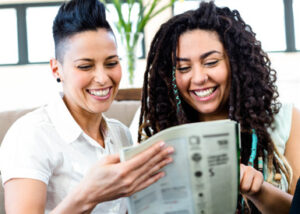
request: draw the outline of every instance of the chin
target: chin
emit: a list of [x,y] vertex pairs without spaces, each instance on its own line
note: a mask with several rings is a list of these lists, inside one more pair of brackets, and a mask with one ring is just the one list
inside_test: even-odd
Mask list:
[[210,110],[199,110],[197,111],[201,114],[205,114],[210,115],[208,114],[212,114],[216,111]]
[[104,112],[108,111],[111,105],[111,102],[107,103],[103,103],[98,105],[90,105],[89,109],[90,111],[91,112],[95,114],[100,114]]
[[217,107],[213,106],[208,106],[204,108],[198,108],[196,109],[199,113],[204,114],[212,114],[216,112],[217,111]]

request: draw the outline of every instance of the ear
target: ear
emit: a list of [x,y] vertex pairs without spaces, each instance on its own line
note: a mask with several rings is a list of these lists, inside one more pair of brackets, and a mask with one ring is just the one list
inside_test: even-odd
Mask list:
[[58,59],[52,58],[50,60],[50,67],[52,71],[52,74],[56,80],[58,78],[62,79],[61,70],[61,64],[56,60]]

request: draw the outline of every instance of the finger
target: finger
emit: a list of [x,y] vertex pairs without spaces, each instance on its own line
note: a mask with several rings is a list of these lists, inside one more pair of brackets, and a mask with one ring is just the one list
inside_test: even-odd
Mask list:
[[100,163],[104,165],[107,164],[113,164],[118,163],[120,162],[120,158],[119,154],[110,154],[112,155],[108,155],[104,157],[100,160]]
[[246,193],[246,194],[250,191],[252,184],[254,176],[254,170],[252,170],[253,168],[249,166],[245,166],[243,176],[240,184],[240,188],[242,193]]
[[249,194],[252,195],[258,193],[260,190],[264,181],[262,173],[258,171],[255,172],[257,173],[255,173],[251,188],[250,189]]
[[129,192],[128,195],[129,196],[135,193],[136,192],[140,191],[146,188],[156,182],[160,179],[165,176],[165,172],[160,172],[150,177],[144,182],[140,183],[137,187],[132,190],[134,191]]
[[142,184],[140,183],[145,183],[150,177],[154,176],[159,173],[160,173],[159,170],[163,168],[165,166],[173,161],[174,160],[170,157],[161,161],[155,165],[154,164],[152,168],[146,167],[144,166],[138,169],[131,172],[130,176],[129,178],[129,174],[127,171],[127,178],[125,179],[123,179],[124,184],[122,189],[121,192],[125,192],[127,194],[130,192],[134,192],[137,187],[138,186]]
[[[137,169],[146,164],[153,164],[153,161],[157,161],[155,162],[158,162],[158,160],[164,159],[167,155],[171,153],[171,151],[167,151],[168,147],[166,147],[164,142],[161,141],[153,145],[149,148],[140,154],[139,154],[126,162],[128,163],[125,165],[128,167],[127,170],[130,171]],[[150,161],[154,156],[155,158],[155,159],[152,161]]]
[[138,174],[136,179],[134,183],[134,188],[142,183],[146,182],[149,178],[156,175],[159,171],[160,170],[167,165],[173,161],[174,160],[170,157],[167,158],[157,164],[152,168],[145,173],[142,173]]
[[246,166],[244,164],[240,164],[240,183],[241,183],[244,173],[244,171]]
[[172,147],[168,147],[153,157],[141,167],[136,169],[136,172],[139,174],[138,177],[145,174],[150,174],[150,175],[156,172],[166,165],[165,162],[166,160],[170,160],[170,156],[169,156],[174,150],[174,148]]
[[[148,176],[151,176],[155,174],[164,167],[172,162],[173,162],[173,158],[172,157],[168,157],[158,162],[150,168],[148,167],[146,168],[145,166],[145,169],[141,169],[140,172],[141,170],[140,174],[150,177]],[[143,172],[144,171],[146,172]]]
[[149,170],[147,174],[150,176],[152,176],[162,169],[167,165],[173,162],[173,158],[172,157],[168,157],[158,163],[152,168]]

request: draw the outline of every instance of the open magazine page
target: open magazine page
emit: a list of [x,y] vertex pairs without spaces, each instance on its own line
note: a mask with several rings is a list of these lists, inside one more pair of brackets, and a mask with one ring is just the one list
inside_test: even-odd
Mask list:
[[129,209],[129,213],[158,214],[234,214],[237,205],[239,174],[238,165],[239,153],[239,128],[237,123],[229,120],[220,120],[222,121],[202,122],[189,124],[173,127],[165,130],[153,136],[138,146],[124,148],[121,154],[121,161],[127,160],[146,149],[159,140],[164,140],[166,144],[171,145],[175,148],[175,152],[172,156],[174,161],[163,169],[167,175],[151,186],[135,194],[128,198]]

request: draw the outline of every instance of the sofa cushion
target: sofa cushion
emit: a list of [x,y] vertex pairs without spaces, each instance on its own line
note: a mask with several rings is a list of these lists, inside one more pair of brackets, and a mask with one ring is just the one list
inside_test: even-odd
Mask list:
[[104,113],[105,116],[109,118],[113,118],[118,120],[124,124],[128,127],[129,127],[131,123],[136,112],[140,105],[140,101],[127,100],[125,101],[113,101],[113,102],[110,108],[107,112]]
[[0,146],[5,134],[9,128],[18,118],[35,109],[36,108],[32,108],[30,109],[15,110],[13,111],[0,112]]

